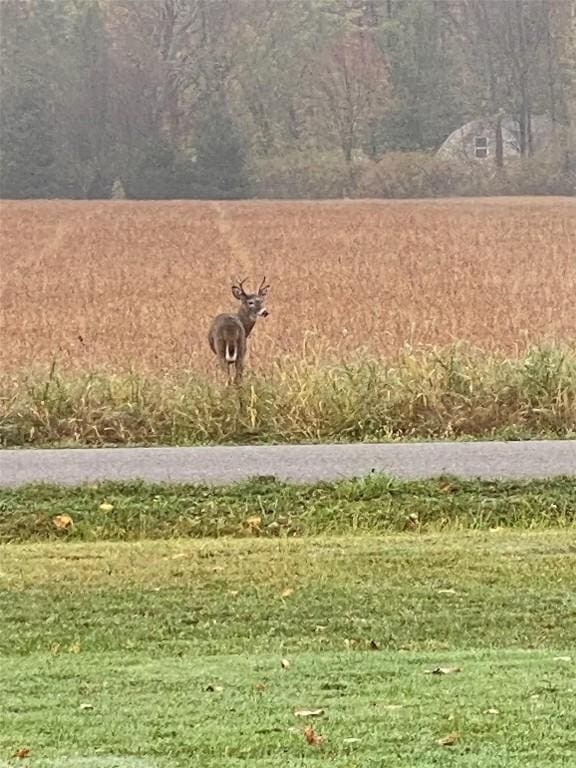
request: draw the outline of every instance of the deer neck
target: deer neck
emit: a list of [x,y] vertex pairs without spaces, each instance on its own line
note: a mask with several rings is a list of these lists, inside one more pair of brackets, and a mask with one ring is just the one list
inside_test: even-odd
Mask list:
[[245,332],[247,338],[252,330],[256,322],[256,317],[250,313],[243,307],[241,307],[238,313],[238,316],[243,325]]

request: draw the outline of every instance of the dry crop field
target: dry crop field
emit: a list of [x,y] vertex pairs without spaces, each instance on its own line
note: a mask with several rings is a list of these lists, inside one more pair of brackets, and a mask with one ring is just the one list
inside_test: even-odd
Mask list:
[[232,277],[247,277],[254,286],[265,273],[272,286],[269,298],[270,318],[260,322],[251,341],[251,365],[260,368],[288,353],[299,357],[309,348],[341,356],[362,346],[378,355],[392,355],[404,345],[444,345],[458,339],[486,349],[512,354],[542,340],[564,340],[576,337],[576,201],[562,198],[504,198],[432,201],[239,202],[3,201],[1,215],[2,339],[0,364],[5,372],[55,360],[62,368],[124,370],[205,369],[213,365],[205,337],[212,314],[235,306],[229,287]]

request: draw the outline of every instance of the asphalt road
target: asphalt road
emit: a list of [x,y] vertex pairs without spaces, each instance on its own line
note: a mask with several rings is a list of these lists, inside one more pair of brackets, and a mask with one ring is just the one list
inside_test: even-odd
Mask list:
[[576,476],[576,441],[554,441],[406,443],[374,444],[231,446],[213,447],[182,447],[86,449],[0,450],[0,484],[6,486],[41,481],[69,484],[107,480],[143,479],[149,481],[227,483],[255,476],[274,476],[280,479],[295,481],[316,481],[355,477],[377,472],[408,479],[414,479],[449,474],[466,478],[506,478],[510,479],[541,478],[563,475]]

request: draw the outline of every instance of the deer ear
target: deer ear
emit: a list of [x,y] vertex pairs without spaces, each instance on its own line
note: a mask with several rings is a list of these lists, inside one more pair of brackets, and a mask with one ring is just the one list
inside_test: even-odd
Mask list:
[[233,285],[232,288],[232,293],[234,297],[238,300],[241,300],[243,296],[243,292],[241,288],[237,285]]

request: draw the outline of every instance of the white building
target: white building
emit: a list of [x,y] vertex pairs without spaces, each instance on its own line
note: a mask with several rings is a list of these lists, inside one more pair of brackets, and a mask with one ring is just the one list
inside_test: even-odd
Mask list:
[[[465,163],[491,166],[495,163],[496,147],[496,133],[497,117],[493,116],[472,121],[452,132],[438,150],[437,155],[443,158],[461,161]],[[517,120],[504,116],[502,120],[502,139],[503,159],[519,157],[521,153],[520,134],[520,127]],[[531,118],[532,148],[533,153],[537,153],[546,147],[552,139],[553,131],[553,124],[551,118],[546,115],[536,115]]]

